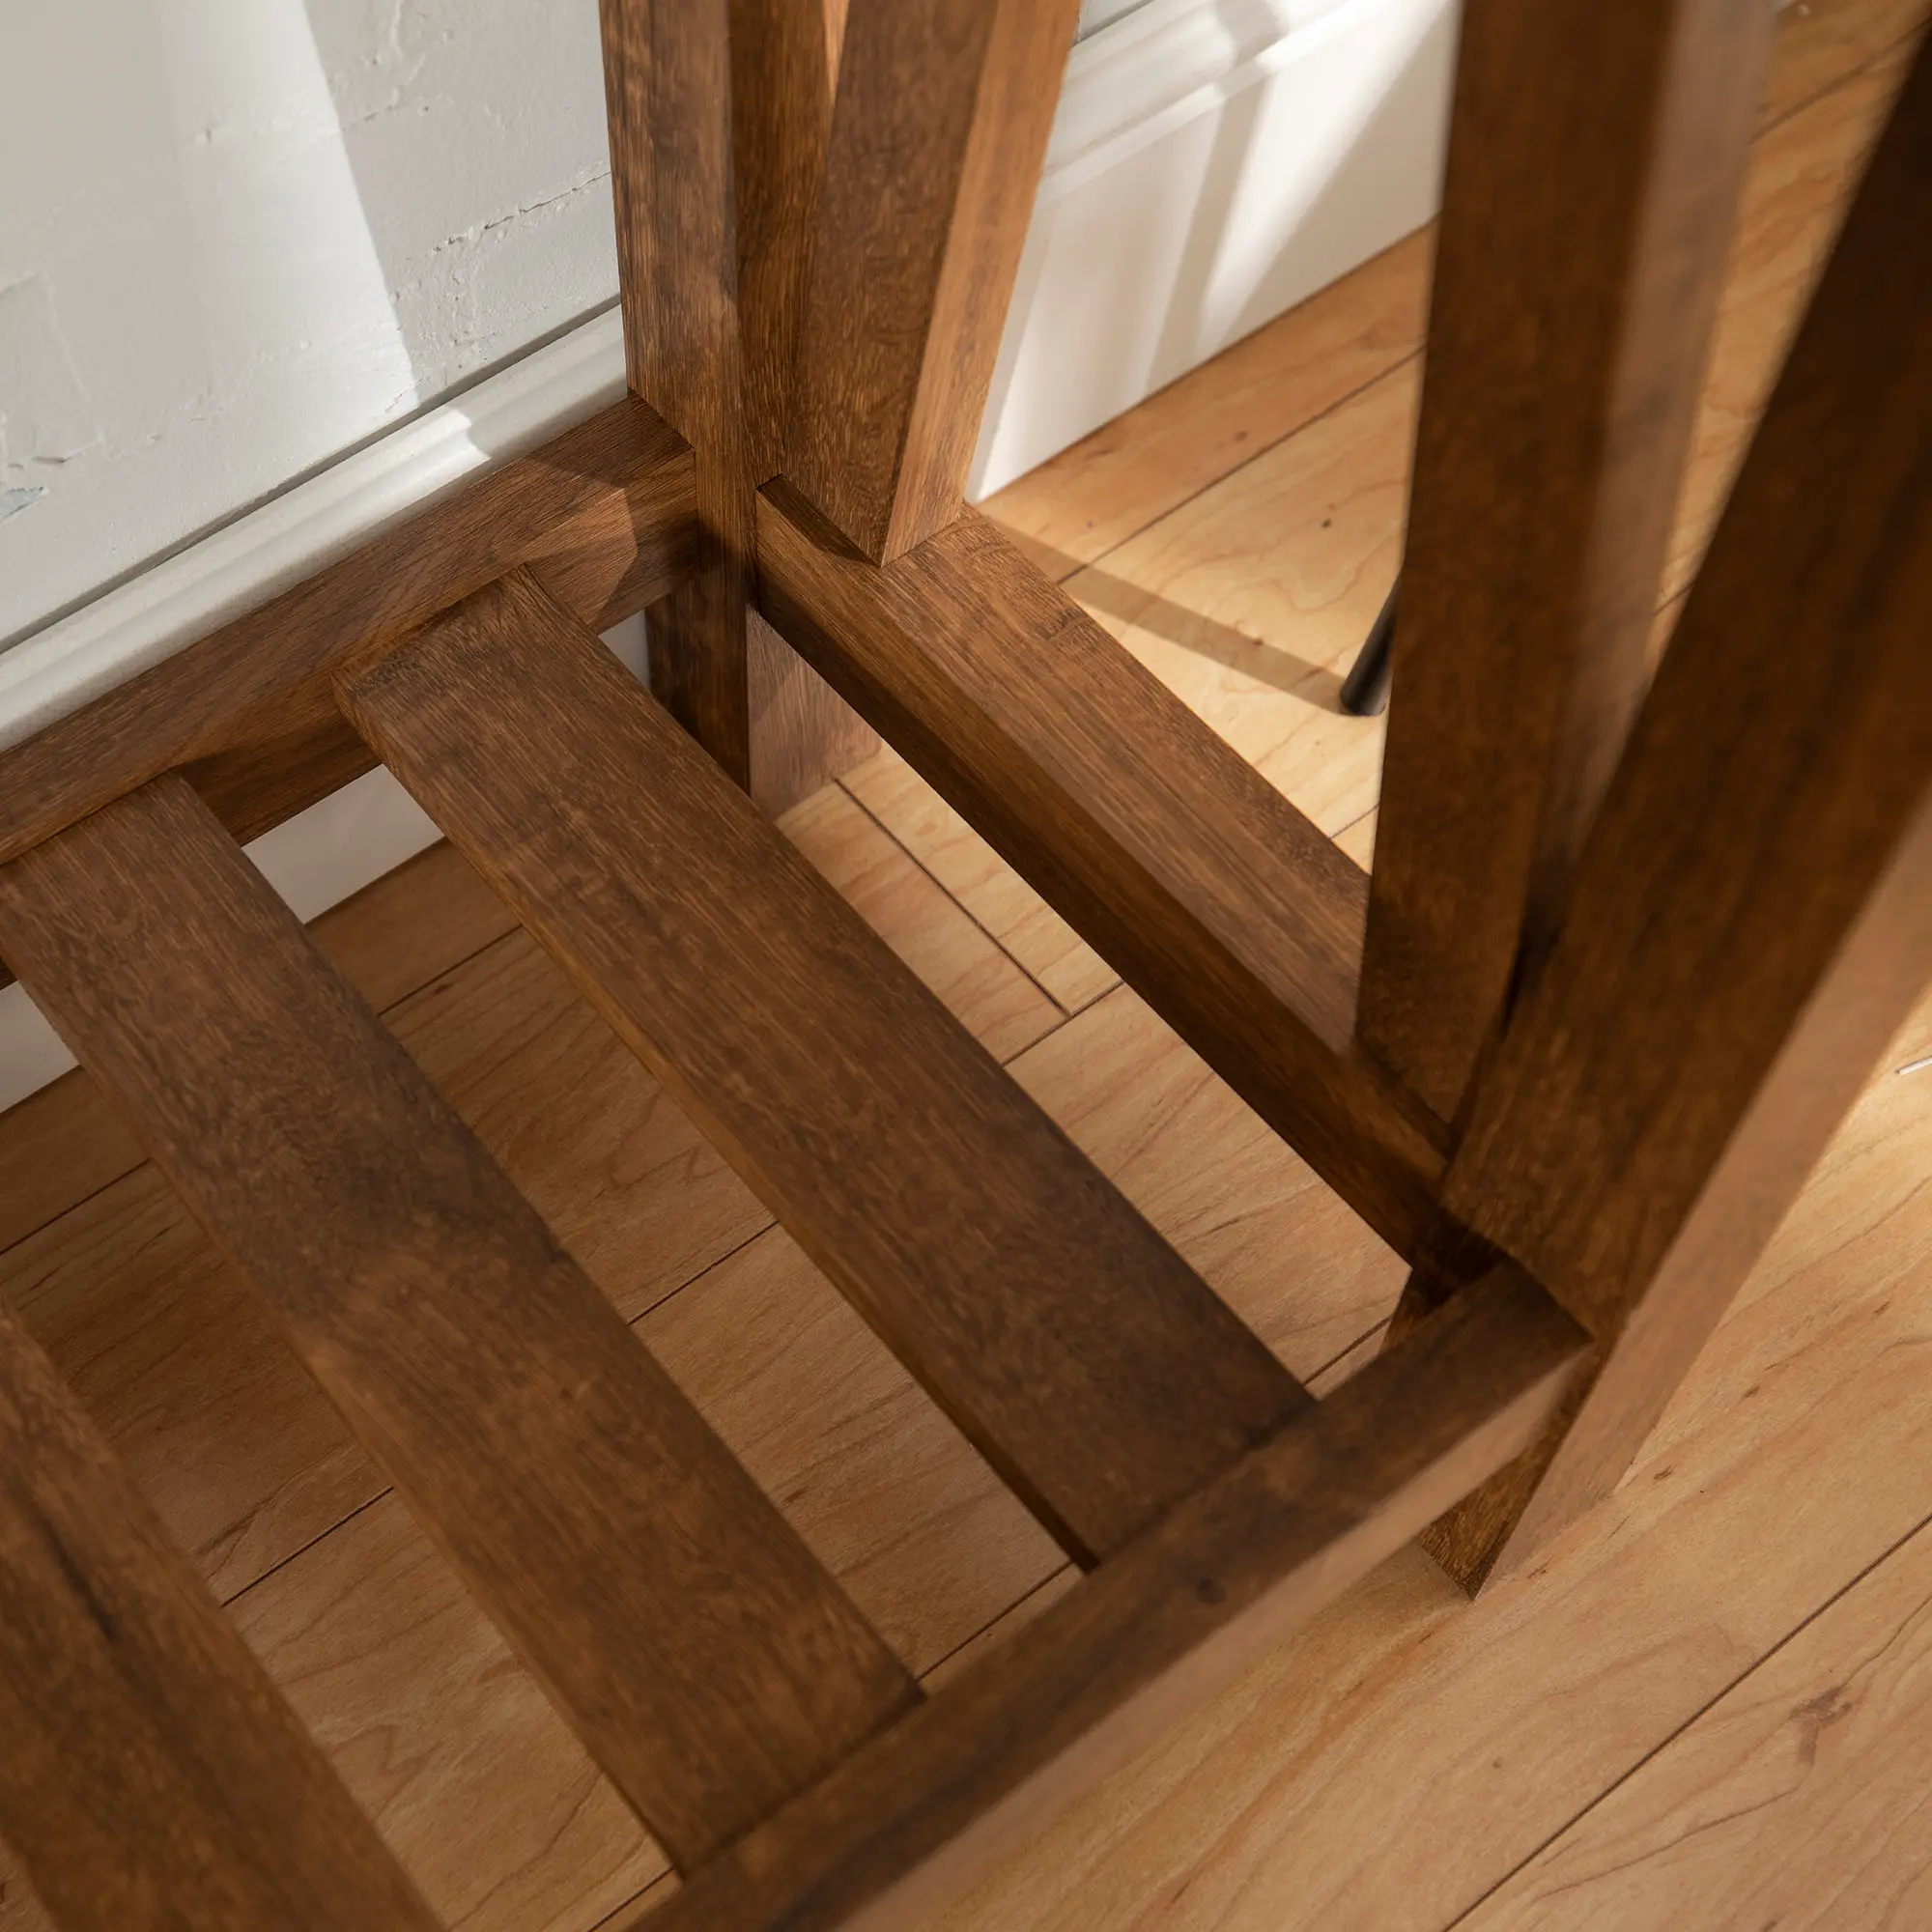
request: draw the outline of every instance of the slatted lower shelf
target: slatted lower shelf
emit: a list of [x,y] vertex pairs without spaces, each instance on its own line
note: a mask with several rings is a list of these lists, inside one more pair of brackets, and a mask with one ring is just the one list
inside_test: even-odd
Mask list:
[[[900,1922],[1536,1438],[1586,1343],[1528,1277],[1502,1267],[1319,1406],[570,613],[520,570],[336,673],[342,710],[1090,1577],[1011,1644],[925,1701],[896,1659],[385,1030],[324,959],[184,777],[157,777],[0,867],[0,951],[129,1118],[187,1205],[278,1315],[291,1343],[686,1882],[650,1922],[723,1932]],[[0,1693],[26,1752],[0,1772],[0,1823],[65,1923],[91,1930],[183,1913],[192,1925],[428,1926],[429,1914],[26,1338],[0,1317]],[[104,1792],[137,1822],[104,1832],[91,1808]],[[21,1698],[18,1686],[51,1670],[64,1695]]]
[[1090,1562],[1117,1548],[1307,1404],[1292,1378],[1061,1131],[591,637],[526,579],[513,576],[346,684],[345,705],[394,771],[925,1387],[1075,1556]]

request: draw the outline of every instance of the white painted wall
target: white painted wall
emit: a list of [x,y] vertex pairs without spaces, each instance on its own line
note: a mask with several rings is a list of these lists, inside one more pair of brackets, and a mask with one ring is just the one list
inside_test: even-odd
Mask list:
[[1083,0],[1075,38],[1085,39],[1142,6],[1149,4],[1149,0]]
[[988,495],[1429,220],[1438,204],[1457,17],[1451,0],[1146,0],[1073,49],[973,469],[969,495]]
[[[14,640],[611,301],[616,285],[593,0],[0,0],[0,645]],[[1431,211],[1449,36],[1444,0],[1089,0],[974,481],[991,490],[1413,226]]]
[[593,0],[0,0],[0,635],[7,641],[611,299],[616,282]]
[[[622,389],[594,0],[0,0],[0,747],[15,741],[305,573],[480,465],[555,432]],[[974,471],[976,494],[997,487],[1405,234],[1434,212],[1447,93],[1453,0],[1090,0],[1065,89]],[[385,774],[376,773],[249,848],[285,897],[309,918],[426,843],[433,830]],[[0,1107],[70,1064],[16,986],[0,990]]]

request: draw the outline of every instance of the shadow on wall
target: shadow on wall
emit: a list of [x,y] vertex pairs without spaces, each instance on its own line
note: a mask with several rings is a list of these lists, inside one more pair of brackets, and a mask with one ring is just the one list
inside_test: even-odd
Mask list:
[[0,641],[12,641],[608,301],[616,285],[593,0],[202,0],[192,6],[66,0],[10,17],[0,78]]
[[[971,495],[987,495],[1428,221],[1437,207],[1454,54],[1455,12],[1449,0],[1345,0],[1313,15],[1275,0],[1212,0],[1221,51],[1187,61],[1202,45],[1201,27],[1158,4],[1078,50],[1036,211],[973,474]],[[1146,106],[1124,127],[1094,114],[1094,139],[1081,143],[1082,93],[1117,95],[1144,88]]]
[[614,299],[617,274],[596,0],[304,0],[319,67],[332,99],[345,161],[356,184],[367,241],[380,269],[419,403],[433,402]]

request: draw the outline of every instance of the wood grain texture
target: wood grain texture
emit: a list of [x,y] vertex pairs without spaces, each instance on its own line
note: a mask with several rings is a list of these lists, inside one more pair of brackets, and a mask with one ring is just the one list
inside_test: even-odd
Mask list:
[[881,572],[842,546],[808,509],[774,489],[760,497],[761,593],[776,623],[918,768],[1395,1247],[1416,1247],[1441,1160],[1428,1125],[1349,1043],[1367,882],[1357,868],[974,513]]
[[1559,923],[1571,871],[1644,688],[1643,653],[1759,94],[1772,14],[1756,0],[1640,0],[1606,11],[1584,0],[1499,0],[1472,10],[1462,38],[1406,548],[1361,1001],[1362,1039],[1444,1121],[1456,1118],[1479,1055]]
[[840,784],[1065,1012],[1074,1013],[1119,983],[1119,977],[974,829],[889,746],[843,775]]
[[[964,1915],[973,1927],[1255,1932],[1345,1921],[1435,1931],[1666,1736],[1922,1513],[1925,1290],[1924,1134],[1899,1125],[1914,1081],[1888,1080],[1889,1110],[1854,1124],[1615,1502],[1529,1577],[1456,1608],[1428,1560],[1404,1554],[1210,1710],[1087,1802]],[[598,1835],[630,1824],[613,1799],[600,1804],[513,1727],[445,1730],[433,1751],[410,1716],[473,1668],[466,1710],[496,1711],[520,1673],[484,1644],[412,1680],[398,1665],[457,1620],[349,1526],[243,1602],[277,1596],[274,1669],[344,1765],[440,1910],[483,1928],[586,1927],[608,1913],[628,1863]],[[1259,1204],[1250,1156],[1203,1144],[1200,1104],[1177,1113],[1140,1069],[1189,1058],[1171,1042],[1142,1063],[1130,1030],[1074,1052],[1070,1026],[1026,1059],[1055,1067],[1047,1103],[1099,1108],[1089,1151],[1124,1150],[1123,1185],[1173,1239],[1177,1207],[1196,1232],[1183,1250],[1269,1336],[1297,1327],[1297,1295],[1322,1287],[1300,1218],[1324,1191]],[[534,1157],[562,1138],[550,1200],[569,1204],[565,1242],[599,1240],[598,1279],[674,1230],[688,1154],[644,1133],[622,1106],[611,1137],[588,1125],[611,1101],[577,1050],[578,1034],[512,974],[487,987],[487,1026],[465,1020],[464,1078],[503,1145]],[[1143,547],[1166,598],[1316,660],[1297,624],[1352,568],[1341,554],[1284,569],[1262,520],[1301,510],[1235,485],[1218,520],[1173,526]],[[902,1438],[865,1393],[802,1462],[752,1464],[773,1492],[821,1501],[847,1453],[870,1454],[873,1427]],[[1308,706],[1290,795],[1329,830],[1355,760],[1317,704]],[[133,1234],[122,1259],[107,1255],[88,1403],[138,1335],[145,1350],[151,1294],[122,1304],[110,1290],[153,1250]],[[930,1627],[983,1550],[942,1514],[919,1532],[957,1544],[934,1570],[902,1578],[904,1610]],[[1285,695],[1224,670],[1212,720],[1245,749],[1274,742],[1261,716]],[[898,1545],[899,1496],[859,1488],[837,1504],[840,1525],[889,1566]],[[1833,162],[1822,153],[1791,156],[1804,203],[1764,205],[1775,242],[1830,206]],[[201,1370],[221,1371],[194,1340],[166,1355],[137,1406],[164,1424]],[[754,1321],[788,1326],[817,1277],[803,1261],[771,1274]],[[170,1462],[183,1486],[250,1453],[249,1429],[232,1439],[178,1442]],[[754,1320],[740,1303],[700,1327],[716,1349],[706,1386],[733,1388],[732,1343]],[[1191,663],[1159,608],[1128,641],[1163,670]],[[789,1383],[756,1378],[741,1399],[755,1423],[797,1404]],[[0,1878],[0,1924],[42,1924],[24,1891]],[[1811,1871],[1803,1795],[1789,1820],[1795,1886]],[[1236,1149],[1269,1140],[1223,1092]],[[412,1003],[432,1031],[458,997],[453,987]],[[663,1207],[639,1218],[632,1192],[661,1171]],[[39,1294],[41,1268],[23,1256],[9,1292]],[[1078,1023],[1091,1029],[1135,1002],[1123,993]],[[1887,1743],[1876,1733],[1860,1756],[1882,1777]],[[1763,282],[1739,289],[1741,313],[1767,305]],[[1782,15],[1786,43],[1824,8]],[[1286,1302],[1269,1253],[1293,1264]],[[48,1288],[87,1267],[79,1252]]]
[[[170,1532],[227,1599],[380,1493],[384,1483],[281,1343],[269,1311],[213,1247],[153,1169],[141,1167],[0,1255],[0,1296],[19,1310],[100,1424]],[[627,1319],[637,1319],[767,1229],[771,1218],[538,947],[519,928],[387,1009],[384,1022]],[[1304,1225],[1293,1267],[1276,1251],[1308,1183],[1255,1127],[1182,1077],[1118,1089],[1153,1043],[1105,1028],[1090,1038],[1090,1051],[1115,1073],[1094,1105],[1067,1103],[1082,1084],[1079,1060],[1043,1068],[1045,1100],[1065,1105],[1079,1136],[1241,1300],[1241,1306],[1293,1363],[1320,1362],[1321,1343],[1293,1326],[1289,1314],[1348,1250],[1346,1216],[1320,1232]],[[1053,1009],[847,799],[834,789],[788,818],[787,835],[989,1048],[1006,1058],[1053,1026]],[[372,986],[403,975],[429,933],[411,926],[446,911],[415,864],[371,891],[388,904],[357,922],[389,958],[357,961],[326,918],[314,936]],[[1190,1185],[1149,1191],[1133,1132],[1148,1121],[1171,1121],[1200,1162]],[[1307,1294],[1316,1323],[1347,1322],[1354,1297],[1392,1297],[1399,1283],[1387,1256],[1370,1282],[1337,1281],[1339,1308]],[[104,1100],[49,1151],[54,1157],[85,1150],[90,1126],[113,1152],[131,1144]],[[39,1137],[40,1121],[9,1114],[0,1157],[12,1173],[29,1164],[14,1136]],[[446,845],[441,854],[505,923],[501,902]],[[730,1320],[720,1320],[718,1347],[742,1356]],[[779,1470],[776,1480],[796,1493],[797,1470]]]
[[330,666],[363,640],[399,635],[518,563],[527,563],[562,603],[594,628],[603,628],[663,594],[689,570],[693,557],[692,453],[648,410],[629,400],[468,485],[355,552],[0,756],[0,859],[10,858],[158,773],[181,767],[238,840],[255,837],[368,769],[372,760],[336,713],[329,685]]
[[749,787],[752,771],[746,622],[752,570],[753,489],[739,307],[739,254],[734,214],[732,0],[599,0],[627,367],[630,386],[693,444],[701,550],[698,570],[648,612],[653,691],[735,781]]
[[[309,928],[317,944],[363,997],[379,1009],[390,1006],[511,929],[515,920],[453,849],[440,842],[316,919]],[[146,1157],[139,1142],[85,1069],[77,1068],[6,1111],[10,1131],[0,1136],[0,1252],[137,1166]]]
[[750,795],[768,816],[778,818],[877,752],[878,735],[753,609],[747,613],[747,666],[751,767]]
[[979,506],[1044,573],[1062,582],[1329,411],[1421,350],[1434,238],[1433,224],[1397,243],[983,500]]
[[[1052,1002],[988,933],[845,795],[829,786],[785,815],[780,827],[976,1036],[1003,1062],[1051,1028],[1059,1016]],[[517,928],[516,918],[453,847],[441,841],[321,916],[309,925],[315,943],[370,1005],[412,1030],[391,1009],[436,981],[444,1004],[455,1004],[443,976]],[[9,1130],[0,1136],[0,1252],[142,1163],[143,1148],[85,1070],[77,1069],[8,1112]],[[585,1227],[565,1241],[581,1257],[593,1231]],[[649,1244],[675,1238],[671,1229],[652,1229]],[[438,1081],[463,1110],[463,1101],[439,1071]]]
[[780,468],[811,226],[831,113],[828,24],[822,0],[602,0],[605,66],[630,384],[694,444],[703,565],[648,612],[652,690],[729,774],[774,817],[876,749],[874,737],[750,610],[754,487]]
[[568,1716],[600,1764],[681,1862],[702,1859],[897,1710],[912,1693],[904,1673],[783,1521],[376,1019],[338,979],[181,780],[167,779],[107,809],[0,872],[0,943],[87,1064],[119,1094],[196,1214],[275,1306],[303,1358]]
[[0,1825],[68,1932],[145,1927],[250,1932],[265,1925],[431,1932],[438,1923],[183,1557],[169,1543],[88,1418],[15,1318],[0,1308]]
[[1720,1932],[1915,1925],[1932,1914],[1926,1809],[1932,1764],[1932,1534],[1922,1529],[1807,1624],[1477,1907],[1464,1922],[1472,1932],[1690,1923]]
[[[1861,175],[1911,61],[1913,35],[1856,64],[1841,84],[1792,112],[1762,135],[1753,151],[1691,448],[1687,462],[1662,590],[1664,599],[1682,597],[1696,571],[1836,236],[1848,200],[1847,186]],[[1802,31],[1815,19],[1788,9],[1779,37],[1779,52],[1806,44]],[[1896,18],[1887,8],[1873,24],[1889,32]],[[1860,43],[1855,40],[1843,57],[1853,60]],[[1924,0],[1916,0],[1921,26]]]
[[918,1713],[838,1767],[822,1783],[694,1878],[647,1922],[677,1932],[912,1925],[997,1851],[1040,1829],[1073,1793],[1150,1741],[1413,1533],[1440,1495],[1455,1493],[1530,1438],[1558,1397],[1585,1338],[1530,1282],[1501,1270],[1325,1401],[1293,1422],[1036,1618],[1012,1641],[938,1691]]
[[1323,833],[1333,838],[1376,804],[1385,720],[1353,718],[1339,709],[1339,688],[1398,570],[1420,370],[1411,358],[1067,582],[1066,588],[1132,656]]
[[1524,1568],[1469,1602],[1424,1551],[1410,1548],[1383,1565],[1199,1716],[1080,1802],[1048,1833],[932,1925],[932,1932],[1303,1932],[1339,1925],[1440,1932],[1717,1698],[1814,1610],[1924,1520],[1932,1409],[1922,1399],[1932,1317],[1932,1108],[1890,1077],[1874,1084],[1615,1496]]
[[[1568,924],[1481,1082],[1444,1197],[1461,1223],[1534,1266],[1597,1339],[1605,1358],[1572,1428],[1441,1525],[1434,1545],[1459,1577],[1477,1581],[1505,1552],[1515,1563],[1615,1484],[1932,971],[1932,48],[1921,52],[1853,209],[1638,722],[1577,875]],[[1419,1277],[1405,1303],[1412,1309],[1434,1287]]]
[[1869,62],[1923,32],[1927,14],[1926,0],[1804,0],[1804,7],[1781,11],[1761,117],[1766,126],[1782,120],[1855,75]]
[[729,0],[731,128],[738,304],[743,363],[747,458],[753,484],[763,484],[782,468],[810,244],[832,118],[833,93],[844,20],[830,18],[827,0]]
[[1090,1559],[1118,1547],[1305,1401],[1286,1372],[754,812],[721,786],[602,651],[527,581],[512,578],[473,601],[410,649],[376,662],[345,687],[345,704],[395,773],[485,873],[900,1357],[1071,1550]]
[[1078,12],[1078,0],[851,0],[811,249],[784,474],[873,560],[897,556],[955,518],[962,497]]
[[[418,1531],[276,1334],[271,1316],[148,1167],[0,1258],[0,1296],[16,1307],[82,1397],[168,1529],[231,1605],[245,1634],[439,1913],[478,1932],[588,1928],[665,1867],[664,1858]],[[535,945],[519,930],[423,988],[386,1015],[400,1039],[639,1332],[895,1649],[916,1668],[946,1655],[1060,1557],[1054,1546],[782,1235],[752,1241],[770,1219]],[[1031,1037],[1051,1009],[851,802],[833,790],[785,821],[788,835],[964,1018],[1009,1052]],[[1238,1199],[1189,1193],[1176,1227],[1238,1287],[1272,1337],[1292,1321],[1298,1287],[1325,1278],[1320,1240],[1304,1232],[1287,1267],[1266,1235],[1290,1212],[1242,1144]],[[446,906],[408,867],[373,890],[356,936],[396,948],[391,961],[366,961],[372,985],[406,971]],[[1175,1121],[1209,1185],[1233,1126],[1198,1104]],[[1144,1123],[1168,1115],[1165,1094],[1122,1094],[1110,1110]],[[17,1932],[15,1891],[0,1860],[0,1926]],[[496,897],[446,846],[441,853],[506,920]]]
[[829,786],[783,816],[780,829],[844,900],[857,912],[997,1061],[1005,1064],[1061,1023],[1063,1011],[840,787]]

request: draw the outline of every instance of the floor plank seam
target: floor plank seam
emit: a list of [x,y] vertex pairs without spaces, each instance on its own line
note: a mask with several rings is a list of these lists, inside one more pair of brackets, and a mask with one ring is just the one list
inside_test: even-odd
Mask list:
[[[1423,351],[1420,345],[1272,440],[1245,454],[1241,460],[1162,509],[1159,513],[1054,581],[1066,586],[1082,572],[1098,566],[1116,554],[1206,495],[1231,480],[1297,436],[1318,425],[1421,357]],[[997,503],[989,501],[985,513],[998,524]]]
[[1300,1378],[1305,1386],[1311,1385],[1379,1331],[1387,1327],[1389,1318],[1384,1317],[1372,1323],[1342,1348]]
[[1915,43],[1927,30],[1926,22],[1922,21],[1874,52],[1823,86],[1814,94],[1804,98],[1762,125],[1753,137],[1753,148],[1773,131],[1865,75],[1873,69]]
[[[1065,1018],[1073,1017],[1075,1011],[1056,997],[957,896],[952,893],[922,860],[842,780],[837,781],[838,788],[912,865],[924,877],[965,917],[1052,1007]],[[1058,1029],[1057,1025],[1037,1037],[1044,1038]],[[1018,1051],[1023,1052],[1038,1041],[1035,1040]]]
[[224,1610],[231,1609],[244,1598],[380,1503],[394,1494],[393,1485],[385,1485],[377,1492],[279,1558],[274,1563],[230,1594],[217,1599]]
[[1439,1932],[1454,1932],[1491,1897],[1573,1831],[1610,1797],[1780,1654],[1811,1625],[1932,1527],[1930,1512],[1811,1609],[1746,1667],[1652,1746],[1560,1826],[1494,1880],[1439,1928]]
[[42,1236],[70,1215],[74,1213],[152,1164],[150,1158],[145,1157],[95,1186],[36,1226],[24,1232],[13,1241],[0,1248],[0,1262],[4,1262],[21,1245]]
[[1069,1559],[1060,1563],[1021,1595],[992,1616],[918,1673],[918,1680],[923,1685],[927,1683],[951,1662],[1075,1567]]
[[[387,1025],[402,1007],[449,975],[457,972],[492,950],[517,937],[522,928],[514,926],[460,956],[438,967],[419,982],[399,994],[378,1012],[378,1016]],[[151,1158],[145,1156],[102,1181],[0,1248],[1,1261],[24,1242],[40,1236],[66,1217],[152,1164]],[[402,867],[395,867],[362,890],[367,891],[385,884]],[[76,1067],[72,1071],[93,1080],[84,1067]],[[318,921],[328,918],[328,912],[318,916]],[[101,1094],[102,1105],[109,1104]],[[95,1082],[97,1094],[100,1091]],[[313,937],[313,924],[309,928]]]

